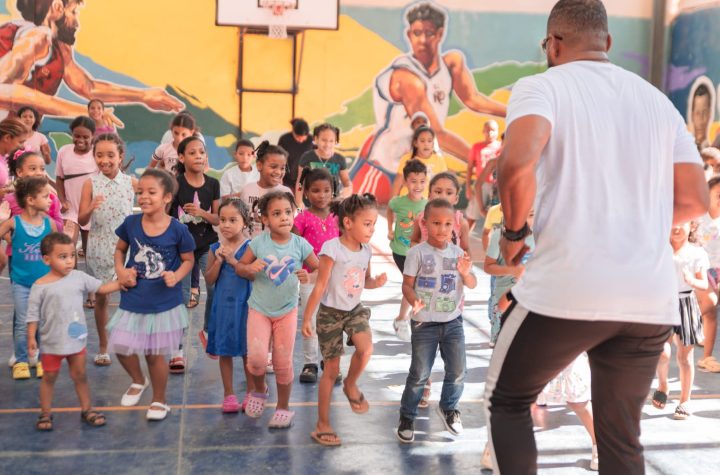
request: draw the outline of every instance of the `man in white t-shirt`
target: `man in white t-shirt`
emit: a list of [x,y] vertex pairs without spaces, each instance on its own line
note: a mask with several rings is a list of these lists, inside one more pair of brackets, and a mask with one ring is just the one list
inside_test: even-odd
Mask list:
[[601,474],[644,474],[643,450],[639,440],[641,411],[664,343],[679,320],[676,277],[668,238],[673,223],[684,223],[706,212],[709,196],[697,150],[680,114],[663,94],[641,78],[610,63],[607,54],[611,45],[605,8],[600,0],[561,0],[552,8],[543,45],[550,68],[545,73],[522,79],[515,84],[508,108],[506,143],[498,165],[498,182],[505,221],[500,247],[507,263],[518,263],[528,249],[524,246],[529,211],[534,207],[535,250],[522,277],[512,291],[514,302],[506,313],[488,371],[485,397],[492,461],[499,473],[537,473],[537,456],[529,408],[546,384],[585,350],[588,354],[592,373],[592,398]]

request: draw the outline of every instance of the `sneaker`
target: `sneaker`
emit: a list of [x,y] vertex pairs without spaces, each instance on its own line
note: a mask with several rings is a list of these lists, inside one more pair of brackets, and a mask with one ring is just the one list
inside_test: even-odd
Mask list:
[[679,404],[676,408],[674,413],[673,415],[673,419],[678,420],[684,420],[688,419],[691,415],[691,413],[683,404]]
[[316,383],[317,381],[318,369],[317,365],[313,364],[305,364],[299,377],[300,383]]
[[590,470],[597,471],[599,470],[599,459],[597,445],[593,445],[592,448],[591,460],[590,465]]
[[411,333],[409,321],[405,320],[400,320],[395,319],[393,322],[393,328],[397,337],[402,341],[406,341],[407,342],[411,341]]
[[18,362],[13,367],[12,376],[14,380],[29,379],[31,376],[30,371],[29,364],[25,362]]
[[15,354],[12,354],[9,359],[8,362],[8,367],[12,368],[15,364],[16,363],[16,359]]
[[410,419],[401,416],[398,428],[396,433],[399,440],[403,443],[412,443],[414,440],[414,421]]
[[43,367],[41,362],[38,362],[35,367],[36,369],[36,377],[39,379],[43,377],[44,373]]
[[454,410],[444,411],[438,404],[437,409],[438,413],[441,417],[444,424],[447,430],[453,435],[458,435],[463,432],[463,428],[462,423],[460,417],[460,413],[458,410]]
[[492,458],[489,447],[489,442],[485,447],[481,459],[481,470],[493,470],[493,463]]
[[699,360],[697,364],[699,370],[705,372],[720,373],[720,363],[712,356],[708,356],[710,357],[704,358]]
[[268,355],[268,360],[266,366],[266,374],[274,374],[274,369],[272,361],[272,355],[270,352]]

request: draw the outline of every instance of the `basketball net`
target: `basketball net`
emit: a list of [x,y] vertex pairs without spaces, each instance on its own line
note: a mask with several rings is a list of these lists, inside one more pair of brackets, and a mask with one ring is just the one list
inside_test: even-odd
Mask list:
[[291,8],[295,8],[297,4],[296,0],[264,0],[260,3],[262,7],[270,10],[272,14],[268,27],[268,37],[275,39],[287,39],[287,24],[285,14],[286,9]]

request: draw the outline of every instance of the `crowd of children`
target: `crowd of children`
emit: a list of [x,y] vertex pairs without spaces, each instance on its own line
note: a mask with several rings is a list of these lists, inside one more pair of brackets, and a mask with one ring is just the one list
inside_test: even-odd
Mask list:
[[[318,384],[318,419],[311,437],[322,446],[342,444],[329,419],[332,388],[340,383],[353,413],[367,413],[369,405],[357,383],[373,353],[370,309],[362,304],[362,290],[383,287],[388,277],[371,273],[372,240],[379,210],[373,195],[353,195],[345,158],[336,151],[340,131],[328,123],[314,127],[311,146],[299,157],[292,157],[292,181],[287,180],[289,154],[282,146],[238,140],[233,155],[235,162],[218,180],[209,175],[208,152],[193,115],[182,111],[170,121],[169,140],[158,146],[139,179],[125,173],[125,145],[116,131],[122,126],[99,100],[88,104],[88,116],[77,117],[69,124],[73,142],[57,150],[55,184],[46,177],[45,167],[52,159],[47,139],[38,132],[39,114],[27,106],[0,125],[0,235],[9,243],[0,256],[0,270],[9,264],[14,309],[12,373],[14,379],[42,377],[37,430],[53,430],[52,393],[62,360],[66,359],[80,400],[82,421],[93,427],[106,424],[105,416],[93,408],[85,368],[88,331],[83,306],[94,308],[99,345],[93,364],[107,366],[116,358],[131,379],[120,405],[137,405],[148,386],[153,390],[147,420],[163,420],[171,410],[166,401],[167,374],[185,372],[184,348],[189,310],[200,304],[201,273],[205,282],[206,304],[200,339],[209,357],[218,360],[224,393],[222,411],[261,418],[270,393],[265,374],[275,372],[277,404],[268,427],[289,428],[295,417],[288,404],[294,379],[293,354],[299,322],[302,335],[303,366],[298,381]],[[402,158],[387,211],[387,236],[394,261],[403,276],[401,305],[392,324],[399,339],[411,342],[412,359],[401,401],[397,438],[412,443],[418,409],[429,407],[430,374],[438,348],[446,366],[437,412],[451,435],[464,430],[458,409],[466,372],[463,324],[464,288],[477,286],[470,253],[470,230],[475,221],[483,219],[484,270],[492,277],[489,310],[491,347],[496,341],[504,311],[512,304],[511,288],[523,274],[525,264],[507,265],[499,248],[502,219],[493,169],[501,149],[497,123],[490,121],[484,125],[485,140],[472,148],[465,191],[470,203],[467,216],[457,208],[463,190],[456,174],[447,170],[431,128],[421,125],[413,131],[412,152]],[[670,240],[677,266],[682,322],[672,339],[677,347],[682,391],[674,416],[683,420],[691,415],[689,403],[694,371],[693,345],[705,343],[698,369],[720,373],[720,364],[712,356],[717,326],[717,293],[720,280],[720,177],[709,178],[713,206],[697,224],[674,228]],[[569,403],[593,436],[587,358],[581,356],[546,387],[538,403]],[[658,367],[659,384],[652,403],[662,409],[668,400],[669,343]],[[242,357],[246,383],[242,400],[237,398],[232,369],[235,357]],[[293,140],[310,139],[305,121],[293,123]],[[344,378],[339,363],[346,344],[355,348]],[[119,309],[110,317],[108,304],[111,292],[120,292]],[[77,239],[85,256],[87,274],[77,270]],[[705,152],[709,169],[719,157]],[[149,379],[142,370],[141,357],[146,361]],[[532,250],[534,243],[530,235],[525,244]]]

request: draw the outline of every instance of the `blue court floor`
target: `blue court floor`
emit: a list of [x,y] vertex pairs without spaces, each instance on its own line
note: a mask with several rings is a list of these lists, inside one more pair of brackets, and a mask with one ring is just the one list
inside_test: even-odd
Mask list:
[[[441,384],[434,384],[431,405],[416,422],[416,443],[408,445],[399,444],[394,433],[398,418],[399,401],[410,362],[410,345],[397,340],[391,328],[400,300],[400,274],[392,263],[386,245],[378,244],[373,261],[374,273],[385,271],[391,279],[386,287],[364,293],[365,302],[371,307],[375,352],[360,385],[372,407],[366,415],[353,415],[340,387],[333,393],[332,422],[343,442],[342,448],[323,448],[310,439],[316,416],[316,385],[294,384],[291,405],[297,416],[291,430],[272,431],[267,428],[272,409],[256,421],[241,414],[224,416],[220,410],[223,393],[217,362],[203,356],[197,334],[202,324],[202,304],[194,310],[187,338],[188,371],[184,376],[170,375],[167,399],[173,410],[164,422],[150,423],[144,419],[151,394],[145,393],[139,407],[127,408],[118,406],[130,380],[116,360],[111,367],[87,366],[94,403],[108,416],[106,427],[94,429],[81,425],[76,396],[65,367],[57,383],[54,403],[55,431],[40,434],[33,428],[38,411],[38,379],[13,382],[9,368],[0,371],[0,474],[229,474],[233,473],[282,474],[463,474],[480,472],[480,459],[487,437],[482,405],[485,375],[491,353],[488,343],[487,303],[489,279],[478,267],[479,287],[468,294],[465,318],[468,372],[461,408],[465,432],[457,438],[447,433],[435,410]],[[642,426],[648,474],[720,473],[720,375],[697,372],[689,421],[672,420],[679,388],[676,365],[671,368],[671,399],[663,411],[646,404]],[[538,410],[536,434],[541,474],[589,474],[591,441],[575,416],[563,405]],[[11,302],[6,274],[0,278],[0,361],[4,368],[11,351]],[[92,311],[87,311],[90,332],[89,361],[97,349]],[[244,379],[239,358],[236,364],[237,395],[244,395]],[[298,333],[295,358],[296,377],[302,367],[301,338]],[[442,365],[438,357],[432,378],[442,380]],[[269,375],[270,401],[275,401],[274,377]]]

